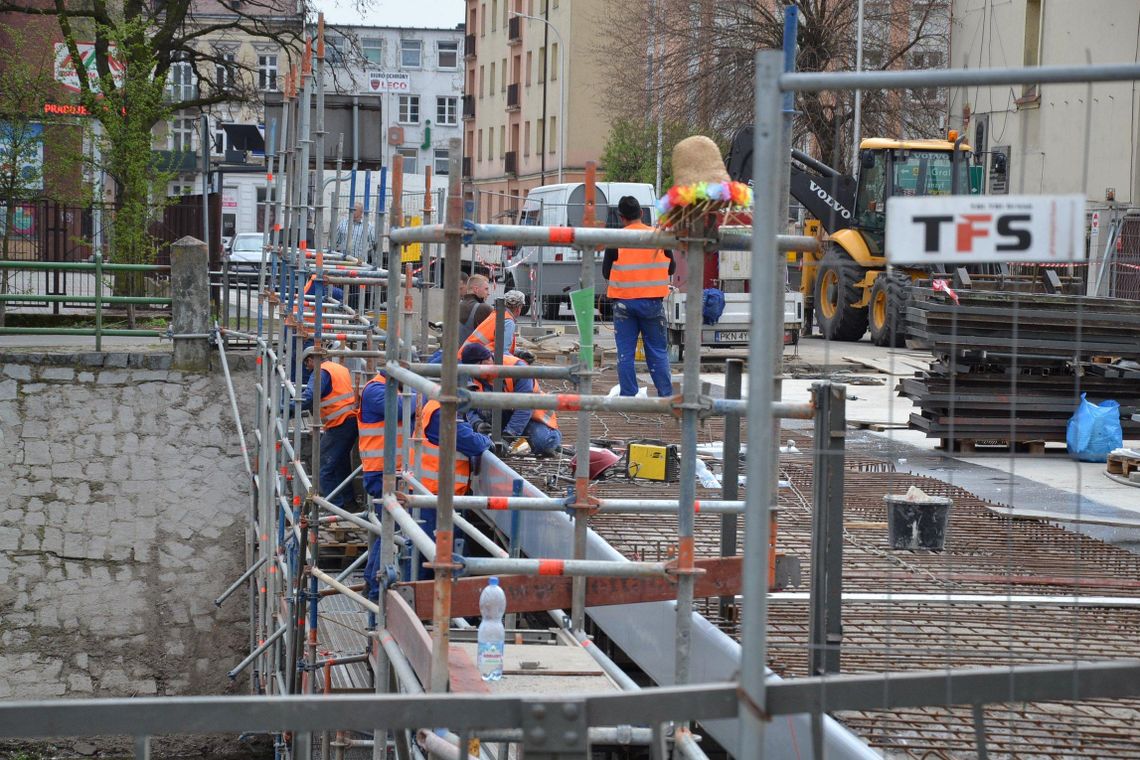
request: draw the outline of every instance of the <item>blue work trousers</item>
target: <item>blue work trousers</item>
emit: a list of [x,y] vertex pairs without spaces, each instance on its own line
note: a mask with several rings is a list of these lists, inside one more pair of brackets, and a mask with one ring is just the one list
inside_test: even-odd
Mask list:
[[[357,444],[358,434],[356,418],[352,416],[339,426],[322,431],[320,443],[320,494],[325,497],[339,486],[352,472],[352,453]],[[349,483],[328,501],[339,507],[355,507],[355,493],[353,484]]]
[[531,419],[526,426],[523,433],[530,445],[532,453],[538,456],[546,456],[556,453],[561,446],[562,435],[559,429],[550,427],[544,423]]
[[638,336],[642,337],[647,367],[659,397],[672,396],[671,374],[666,345],[666,323],[663,302],[661,298],[644,298],[639,299],[614,299],[613,304],[613,317],[618,359],[618,373],[621,396],[635,396],[639,389],[635,364],[636,347]]

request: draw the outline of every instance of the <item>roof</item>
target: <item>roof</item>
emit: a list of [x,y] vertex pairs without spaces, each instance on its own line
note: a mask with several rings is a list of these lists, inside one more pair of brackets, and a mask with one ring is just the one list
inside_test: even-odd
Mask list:
[[[897,149],[920,150],[949,151],[953,150],[953,142],[947,140],[937,139],[900,140],[884,138],[870,138],[861,140],[860,149]],[[966,151],[972,150],[968,144],[962,143],[959,149]]]

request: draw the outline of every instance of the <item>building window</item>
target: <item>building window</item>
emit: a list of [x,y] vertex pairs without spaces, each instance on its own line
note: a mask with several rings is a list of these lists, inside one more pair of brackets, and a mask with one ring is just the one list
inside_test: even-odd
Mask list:
[[458,124],[458,98],[454,96],[437,97],[437,115],[436,124],[442,126],[454,126]]
[[497,29],[498,1],[499,0],[492,0],[491,13],[491,30],[494,31]]
[[403,39],[401,42],[401,68],[421,68],[422,41],[417,39]]
[[235,64],[236,58],[234,53],[220,53],[215,64],[215,80],[216,86],[219,92],[226,92],[232,90],[234,86],[235,76]]
[[171,122],[170,141],[170,147],[173,152],[187,152],[193,150],[193,140],[195,129],[195,119],[191,117],[177,117]]
[[434,151],[434,161],[433,170],[436,175],[448,175],[449,171],[449,150],[445,148],[436,148]]
[[193,66],[187,53],[176,53],[170,67],[169,76],[171,99],[174,102],[196,99],[195,84],[195,74]]
[[541,155],[545,148],[545,124],[543,119],[538,119],[536,122],[535,139],[536,137],[536,153]]
[[506,152],[506,132],[505,125],[500,126],[499,141],[499,150],[501,158]]
[[489,127],[487,130],[487,157],[488,161],[494,160],[494,127]]
[[486,24],[487,12],[486,3],[481,4],[480,25],[480,35],[485,37],[486,33]]
[[374,37],[365,37],[362,41],[362,51],[364,59],[368,62],[379,64],[383,63],[383,39]]
[[524,145],[523,156],[530,156],[530,148],[531,126],[530,121],[525,121],[523,129],[523,143]]
[[194,186],[189,183],[174,182],[169,187],[168,196],[173,197],[177,197],[187,195],[196,195]]
[[479,162],[483,162],[484,144],[483,140],[484,134],[483,129],[478,129],[477,150],[477,159]]
[[525,82],[526,86],[531,86],[533,57],[532,51],[527,51],[526,56]]
[[496,64],[492,61],[489,68],[489,92],[493,95],[495,89],[496,73]]
[[557,68],[559,59],[558,48],[558,43],[556,42],[551,44],[551,56],[550,67],[551,73],[550,78],[552,81],[557,80],[559,73]]
[[920,51],[912,54],[911,59],[911,64],[913,69],[935,69],[942,68],[942,53],[939,51]]
[[402,124],[418,124],[420,120],[419,107],[419,95],[400,95],[399,99],[398,122]]
[[479,97],[481,100],[484,96],[485,86],[485,68],[482,64],[479,69]]
[[329,34],[326,38],[326,62],[336,65],[343,64],[346,59],[346,55],[350,45],[344,37],[339,35]]
[[221,124],[215,124],[213,138],[211,148],[212,154],[221,156],[225,155],[228,142],[226,132]]
[[396,153],[403,157],[403,172],[406,174],[418,174],[418,148],[412,148],[397,148]]
[[546,48],[541,46],[538,50],[537,73],[537,81],[541,83],[546,81]]
[[549,139],[550,147],[549,152],[552,153],[556,152],[556,147],[558,143],[557,136],[557,117],[552,115],[549,119],[550,131],[550,141]]
[[438,43],[438,69],[452,70],[458,68],[459,55],[458,50],[459,45],[457,41],[442,41]]
[[259,89],[266,91],[276,91],[278,88],[278,59],[276,55],[258,55],[258,83]]
[[501,61],[501,66],[500,91],[505,92],[506,88],[508,71],[507,68],[507,59],[503,58]]

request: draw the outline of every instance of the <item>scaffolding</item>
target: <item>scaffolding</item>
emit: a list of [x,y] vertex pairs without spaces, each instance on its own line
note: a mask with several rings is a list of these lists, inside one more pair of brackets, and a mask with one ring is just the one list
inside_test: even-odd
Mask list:
[[[827,713],[933,705],[972,706],[981,756],[986,750],[980,707],[990,702],[1123,697],[1140,694],[1140,664],[1124,661],[837,675],[843,536],[844,387],[819,382],[809,403],[784,402],[780,393],[785,251],[811,249],[818,240],[780,234],[786,214],[786,137],[781,110],[782,94],[801,89],[1137,79],[1136,65],[978,72],[783,73],[780,53],[760,52],[757,58],[756,197],[752,236],[752,340],[746,401],[703,394],[700,379],[700,310],[687,310],[681,394],[671,398],[608,397],[595,392],[592,335],[580,335],[579,363],[568,367],[483,367],[458,364],[458,299],[445,297],[442,336],[434,343],[426,319],[427,279],[398,268],[396,250],[417,243],[443,247],[444,294],[457,293],[462,246],[494,241],[577,247],[582,252],[581,289],[594,288],[593,254],[601,247],[668,247],[687,255],[689,303],[700,302],[704,251],[728,243],[704,216],[669,232],[616,230],[593,227],[593,166],[587,169],[585,217],[582,228],[484,225],[464,221],[460,141],[452,141],[443,222],[392,230],[381,237],[393,256],[387,268],[327,251],[324,229],[334,229],[336,213],[323,208],[323,160],[315,161],[315,183],[308,180],[313,155],[324,156],[322,32],[299,73],[288,76],[281,122],[270,123],[267,159],[275,220],[262,259],[256,336],[258,374],[253,443],[241,442],[252,484],[248,569],[216,602],[249,588],[250,653],[229,675],[251,672],[251,698],[135,700],[86,718],[106,733],[152,734],[188,724],[224,731],[256,728],[274,732],[279,757],[310,758],[317,749],[325,758],[368,747],[378,759],[392,746],[398,757],[490,757],[488,745],[518,745],[528,758],[587,757],[592,742],[642,743],[655,756],[705,757],[698,734],[701,728],[736,757],[875,757]],[[456,683],[469,675],[451,657],[451,636],[465,610],[454,597],[468,576],[520,575],[520,589],[538,575],[570,579],[569,612],[548,610],[625,693],[596,696],[464,695]],[[780,420],[790,418],[814,422],[809,676],[781,682],[767,671],[770,559],[777,493]],[[309,423],[302,411],[302,365],[335,357],[353,365],[357,385],[375,376],[400,390],[386,394],[383,492],[358,512],[331,501],[360,471],[336,485],[319,481],[323,431],[319,413]],[[488,451],[469,496],[455,496],[457,415],[470,408],[551,410],[577,415],[572,492],[560,499],[543,493]],[[682,431],[678,498],[597,498],[589,474],[592,410],[658,415],[678,420]],[[695,558],[694,528],[697,511],[744,518],[744,539],[739,556],[739,661],[722,634],[695,612],[696,587],[707,567]],[[703,419],[745,418],[754,443],[746,450],[746,499],[698,500],[696,484],[697,429]],[[627,560],[588,528],[592,517],[609,513],[677,516],[670,559]],[[383,584],[374,601],[350,581],[363,556],[335,575],[321,568],[321,527],[346,521],[378,541]],[[670,640],[644,668],[660,686],[642,689],[588,638],[586,608],[600,625],[628,633],[633,624]],[[334,597],[370,614],[375,624],[355,652],[326,652],[321,649],[322,613]],[[642,595],[636,623],[613,621],[629,611],[591,604],[589,580],[620,577],[668,586],[667,596]],[[411,424],[419,398],[440,403],[438,496],[424,486],[422,444]],[[430,632],[394,588],[402,579],[401,551],[413,569],[421,557],[432,572]],[[460,377],[559,379],[574,389],[547,395],[470,391]],[[69,721],[68,707],[41,704],[0,709],[4,723],[47,733]],[[326,696],[334,669],[368,662],[375,696]],[[400,157],[393,165],[391,221],[403,220]],[[499,528],[506,547],[456,512],[476,511]],[[458,534],[472,540],[486,556],[464,556],[456,551]],[[434,535],[420,526],[419,511],[436,510]],[[439,366],[422,361],[435,347],[442,353]],[[345,299],[331,298],[332,287],[343,287]]]

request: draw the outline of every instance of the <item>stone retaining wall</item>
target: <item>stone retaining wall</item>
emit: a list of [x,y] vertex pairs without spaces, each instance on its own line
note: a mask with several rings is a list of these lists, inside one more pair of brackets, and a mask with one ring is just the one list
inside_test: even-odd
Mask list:
[[[225,673],[247,652],[246,596],[238,592],[219,610],[212,602],[245,569],[249,487],[222,374],[191,375],[169,370],[170,354],[0,354],[0,699],[27,699],[231,693],[248,687],[231,684]],[[252,373],[234,372],[244,413],[253,405]]]

